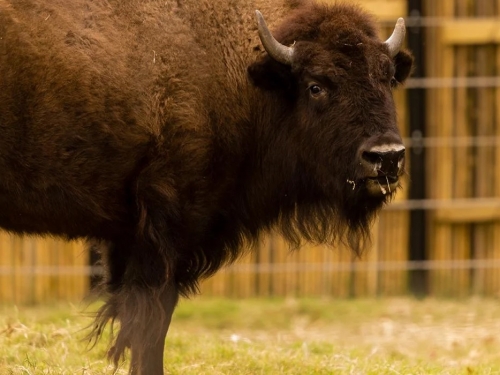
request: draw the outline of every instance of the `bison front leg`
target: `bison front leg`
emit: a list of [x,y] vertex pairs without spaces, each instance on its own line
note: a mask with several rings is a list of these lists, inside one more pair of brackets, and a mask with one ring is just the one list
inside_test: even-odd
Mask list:
[[[108,321],[119,321],[120,329],[112,346],[108,353],[108,357],[117,367],[123,358],[127,348],[131,349],[131,356],[130,375],[163,375],[163,356],[165,340],[173,312],[178,301],[179,294],[175,285],[167,276],[167,268],[158,251],[151,249],[147,246],[129,246],[122,242],[110,245],[104,255],[105,266],[108,272],[106,286],[109,297],[98,313],[94,330],[95,335],[99,336]],[[122,264],[125,258],[126,267],[116,267],[116,264]]]
[[[129,322],[131,332],[124,335],[124,339],[130,340],[131,358],[130,375],[163,375],[164,362],[163,359],[165,340],[171,320],[172,315],[178,300],[178,292],[172,287],[167,286],[157,290],[151,290],[143,296],[146,308],[140,313],[135,316],[127,316],[123,317]],[[124,325],[122,320],[121,325],[123,331]],[[118,337],[117,342],[121,339]]]

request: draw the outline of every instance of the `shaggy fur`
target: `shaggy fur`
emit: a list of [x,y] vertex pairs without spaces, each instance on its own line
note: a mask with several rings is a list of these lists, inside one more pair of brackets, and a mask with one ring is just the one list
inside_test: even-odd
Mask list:
[[[304,240],[332,245],[337,241],[347,241],[356,252],[367,239],[370,221],[391,195],[372,196],[365,188],[364,172],[358,164],[362,144],[400,140],[391,90],[395,81],[403,82],[410,73],[412,58],[405,50],[390,60],[386,47],[378,37],[373,19],[356,7],[347,5],[326,6],[300,0],[0,0],[0,227],[15,233],[45,234],[100,241],[107,274],[105,284],[108,300],[97,316],[94,335],[99,336],[109,320],[118,320],[121,327],[109,355],[117,364],[127,347],[132,349],[131,374],[162,374],[163,343],[178,296],[195,293],[199,280],[211,275],[226,263],[234,261],[248,245],[255,244],[263,232],[275,229],[296,247]],[[269,58],[258,39],[254,10],[263,12],[276,38],[284,44],[296,46],[293,66],[285,66]],[[309,88],[312,82],[323,86],[325,95],[313,97]]]

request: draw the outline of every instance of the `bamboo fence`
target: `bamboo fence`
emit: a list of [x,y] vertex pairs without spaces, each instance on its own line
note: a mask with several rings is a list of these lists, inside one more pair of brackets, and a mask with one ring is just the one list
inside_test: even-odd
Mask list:
[[89,254],[85,246],[79,242],[72,242],[68,243],[58,239],[44,239],[13,236],[5,233],[0,233],[0,302],[29,303],[44,302],[70,299],[80,299],[89,293],[90,278],[89,273]]
[[[500,1],[474,1],[460,0],[439,2],[428,0],[426,4],[426,14],[442,20],[439,27],[430,27],[427,31],[427,76],[449,79],[464,79],[472,77],[494,77],[499,74],[500,52],[500,26],[499,17]],[[500,148],[497,144],[480,146],[472,144],[459,147],[440,146],[429,149],[428,166],[428,197],[435,199],[447,200],[454,199],[472,199],[498,197],[500,193]],[[477,87],[473,85],[450,85],[428,90],[428,117],[427,132],[430,137],[447,138],[459,138],[472,137],[493,138],[500,136],[500,88],[492,83]],[[500,259],[500,210],[495,206],[493,210],[472,206],[467,209],[437,210],[431,212],[429,223],[430,234],[427,258],[440,261],[447,260],[487,259],[493,261]],[[496,268],[480,270],[470,269],[437,270],[430,273],[431,293],[458,296],[472,292],[491,295],[499,292],[499,274]]]

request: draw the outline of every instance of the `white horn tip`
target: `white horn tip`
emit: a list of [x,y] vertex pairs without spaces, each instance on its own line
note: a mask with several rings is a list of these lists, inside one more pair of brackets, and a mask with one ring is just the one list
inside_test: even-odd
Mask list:
[[388,47],[390,57],[395,57],[400,50],[401,46],[402,46],[406,31],[405,23],[404,19],[400,17],[397,21],[393,32],[391,36],[385,42]]
[[255,14],[257,18],[257,19],[259,23],[262,19],[263,21],[263,16],[261,12],[259,10],[255,10]]
[[259,34],[261,31],[261,29],[267,27],[266,24],[265,20],[262,14],[259,10],[255,10],[255,16],[256,14],[257,21],[259,28]]
[[406,32],[406,28],[404,19],[400,17],[397,21],[396,24],[396,29],[400,29],[403,34],[403,36]]

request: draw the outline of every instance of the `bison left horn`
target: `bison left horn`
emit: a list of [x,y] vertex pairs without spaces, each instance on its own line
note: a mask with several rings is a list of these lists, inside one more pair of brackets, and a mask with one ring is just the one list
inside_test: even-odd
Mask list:
[[391,58],[395,57],[401,49],[404,39],[406,31],[404,19],[400,17],[397,21],[395,28],[392,34],[385,42],[389,50],[389,54]]
[[256,14],[258,23],[258,30],[260,39],[267,53],[275,60],[283,64],[287,65],[291,65],[293,60],[292,58],[294,50],[293,47],[288,47],[278,42],[272,35],[265,21],[263,16],[259,10],[256,10]]

